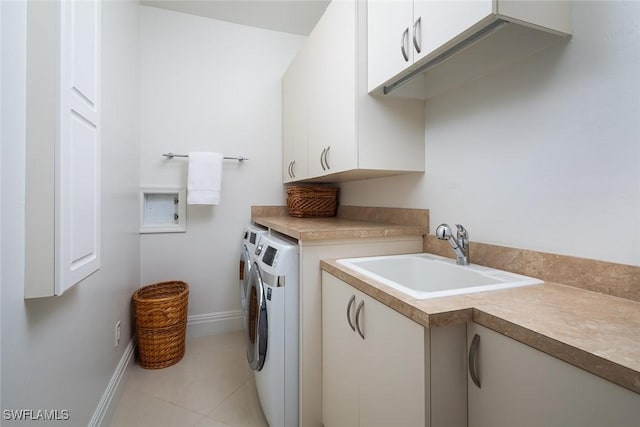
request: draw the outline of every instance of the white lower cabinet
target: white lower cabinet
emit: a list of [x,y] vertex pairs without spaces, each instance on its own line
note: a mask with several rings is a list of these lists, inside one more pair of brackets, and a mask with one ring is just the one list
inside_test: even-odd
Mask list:
[[[322,297],[320,260],[331,258],[347,258],[359,256],[387,255],[419,252],[422,248],[422,236],[413,236],[410,237],[322,241],[300,241],[300,273],[301,281],[304,285],[300,287],[300,354],[299,388],[300,398],[300,426],[307,427],[322,427],[322,308],[321,301]],[[463,338],[463,356],[466,348],[465,334]],[[466,377],[464,379],[466,387]]]
[[353,426],[380,427],[395,426],[410,427],[415,426],[464,427],[467,421],[466,400],[465,341],[466,333],[465,325],[428,329],[345,283],[327,272],[323,272],[322,303],[323,349],[323,427],[344,427]]
[[[468,393],[469,407],[469,427],[567,427],[638,426],[640,421],[640,395],[590,373],[477,324],[473,323],[468,326],[468,343],[470,352]],[[480,387],[473,383],[472,374],[478,379]],[[476,335],[477,345],[471,345]]]
[[400,314],[327,273],[323,273],[323,423],[325,427],[371,426],[409,426],[425,426],[425,375],[424,328]]

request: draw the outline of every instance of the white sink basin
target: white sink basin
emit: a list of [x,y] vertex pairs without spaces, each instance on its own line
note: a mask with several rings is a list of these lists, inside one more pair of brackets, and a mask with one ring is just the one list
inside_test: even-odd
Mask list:
[[474,264],[463,266],[457,265],[454,260],[426,253],[360,258],[339,259],[338,263],[417,299],[427,299],[448,296],[481,292],[543,283],[541,280]]

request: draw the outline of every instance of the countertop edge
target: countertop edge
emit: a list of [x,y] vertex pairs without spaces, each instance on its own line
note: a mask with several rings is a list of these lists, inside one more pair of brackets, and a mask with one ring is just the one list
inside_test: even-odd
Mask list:
[[263,226],[297,240],[311,242],[327,240],[343,240],[367,238],[412,237],[422,237],[428,233],[428,227],[412,224],[398,224],[370,221],[362,219],[344,218],[325,218],[324,221],[348,221],[354,224],[331,227],[326,225],[309,229],[296,226],[306,220],[305,225],[310,224],[313,219],[302,219],[286,217],[253,216],[252,221],[257,224]]

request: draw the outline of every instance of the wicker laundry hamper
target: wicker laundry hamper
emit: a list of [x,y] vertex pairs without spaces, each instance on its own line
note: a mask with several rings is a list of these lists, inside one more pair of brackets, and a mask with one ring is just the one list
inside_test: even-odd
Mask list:
[[182,359],[185,353],[185,343],[189,289],[188,284],[181,281],[168,281],[145,286],[137,290],[133,295],[138,352],[141,366],[148,369],[158,369],[173,365]]

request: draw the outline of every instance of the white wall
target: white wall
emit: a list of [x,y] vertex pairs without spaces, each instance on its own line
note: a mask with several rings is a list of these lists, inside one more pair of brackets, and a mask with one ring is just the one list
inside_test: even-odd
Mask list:
[[634,265],[640,265],[640,83],[640,45],[640,2],[612,2],[574,1],[574,35],[572,39],[501,71],[428,101],[426,111],[426,174],[347,183],[341,189],[341,204],[427,208],[431,210],[431,232],[442,222],[464,224],[475,241]]
[[141,186],[186,186],[187,159],[167,160],[160,155],[167,152],[216,151],[228,156],[242,155],[251,159],[242,164],[232,161],[224,161],[222,198],[218,206],[188,206],[186,233],[143,235],[141,239],[141,283],[146,284],[174,279],[187,281],[190,285],[189,315],[206,315],[240,310],[237,282],[242,227],[250,221],[250,205],[283,204],[284,200],[281,172],[282,153],[281,118],[281,77],[305,38],[300,36],[265,30],[148,7],[141,7],[142,129]]
[[[69,409],[72,425],[87,426],[131,337],[130,298],[139,281],[138,191],[139,173],[139,107],[138,2],[103,2],[102,17],[102,134],[101,138],[102,180],[102,268],[61,297],[23,300],[24,277],[25,141],[25,72],[26,2],[2,2],[2,199],[2,348],[2,409]],[[122,323],[122,338],[118,349],[114,345],[114,325],[119,319]],[[3,418],[2,425],[13,425]],[[45,74],[54,70],[36,70]]]

